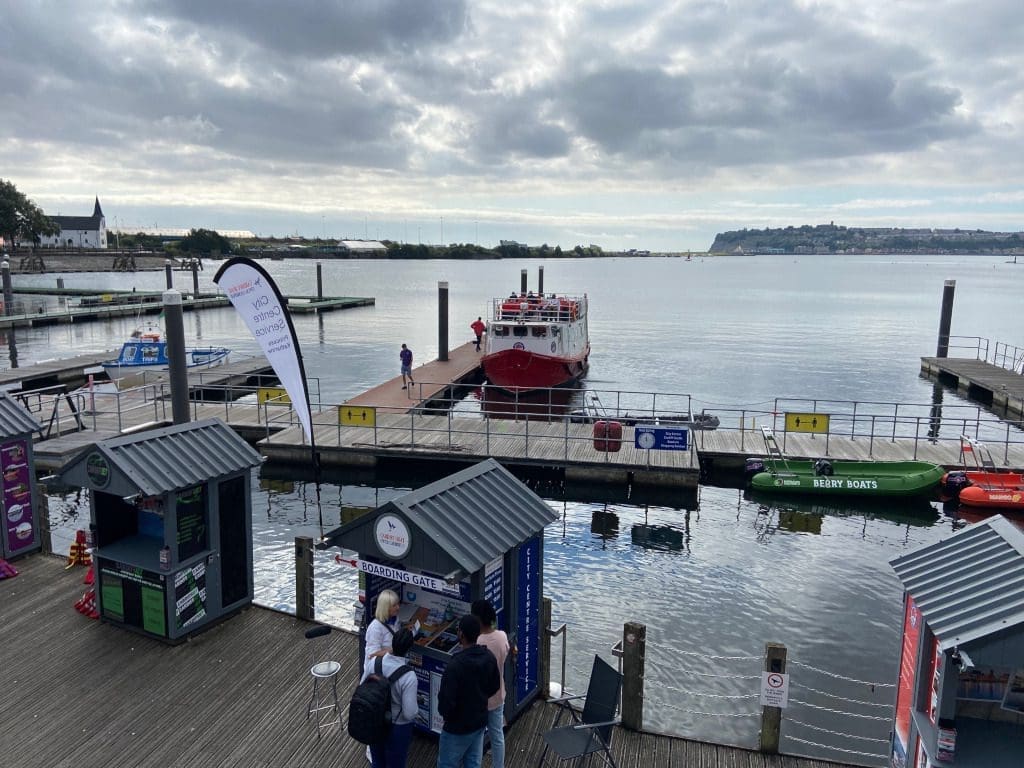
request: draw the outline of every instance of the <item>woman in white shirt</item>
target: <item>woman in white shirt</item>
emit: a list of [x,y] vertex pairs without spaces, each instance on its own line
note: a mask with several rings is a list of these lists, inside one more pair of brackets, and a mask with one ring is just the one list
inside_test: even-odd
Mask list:
[[384,589],[378,595],[374,618],[366,630],[364,662],[369,659],[384,655],[391,650],[393,637],[398,628],[397,623],[397,618],[400,607],[399,597],[393,590]]

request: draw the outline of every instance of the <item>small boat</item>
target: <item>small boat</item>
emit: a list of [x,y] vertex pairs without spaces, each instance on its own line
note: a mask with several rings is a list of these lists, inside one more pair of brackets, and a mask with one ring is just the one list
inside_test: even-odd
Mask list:
[[762,492],[827,496],[871,497],[911,497],[927,495],[933,491],[940,482],[944,471],[941,466],[924,461],[846,461],[821,458],[814,460],[796,460],[785,457],[778,445],[773,433],[768,427],[761,426],[768,459],[747,459],[747,470],[751,489]]
[[588,303],[586,295],[576,296],[550,294],[538,295],[531,292],[492,300],[487,324],[486,347],[481,362],[488,383],[505,391],[515,392],[572,385],[587,372],[590,349],[588,330]]
[[[109,377],[113,379],[144,371],[160,371],[169,369],[169,361],[167,353],[167,343],[159,327],[151,325],[135,328],[130,338],[124,342],[117,358],[102,362],[101,366]],[[186,347],[187,369],[214,367],[228,362],[230,350],[224,347]]]
[[961,435],[961,462],[966,469],[949,471],[943,476],[941,485],[944,496],[949,499],[958,499],[960,504],[964,506],[1002,510],[1013,510],[1024,511],[1024,474],[998,470],[987,446],[975,439]]

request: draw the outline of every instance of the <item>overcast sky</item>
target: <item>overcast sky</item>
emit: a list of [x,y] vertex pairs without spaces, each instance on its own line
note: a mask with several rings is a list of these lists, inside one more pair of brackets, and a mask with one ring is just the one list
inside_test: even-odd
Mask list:
[[720,230],[833,222],[853,226],[959,227],[1018,231],[1024,229],[1024,10],[1021,0],[602,0],[91,0],[2,0],[0,16],[0,174],[51,214],[88,215],[98,195],[109,225],[248,229],[260,234],[496,244],[499,239],[566,247],[594,243],[607,249],[704,250]]

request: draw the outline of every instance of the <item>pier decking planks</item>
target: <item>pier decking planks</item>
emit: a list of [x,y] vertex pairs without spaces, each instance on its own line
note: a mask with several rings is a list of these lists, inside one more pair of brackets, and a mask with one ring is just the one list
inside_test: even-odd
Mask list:
[[[264,766],[279,768],[366,768],[365,748],[337,728],[324,730],[318,742],[315,726],[304,717],[310,691],[310,644],[302,634],[311,625],[292,616],[253,606],[180,645],[170,646],[121,628],[84,617],[72,607],[84,590],[82,567],[64,571],[62,559],[37,554],[14,562],[21,575],[0,581],[0,647],[4,648],[4,696],[0,698],[0,713],[10,764],[25,768],[93,768],[126,764],[138,768],[192,768],[196,766]],[[647,766],[690,766],[704,768],[849,768],[853,766],[790,756],[764,755],[747,750],[617,729],[611,748],[621,768]],[[552,725],[555,707],[539,702],[526,710],[508,733],[506,763],[511,768],[534,768],[544,747],[540,734]],[[317,656],[342,662],[338,693],[344,714],[359,671],[356,636],[338,630],[319,640]],[[436,740],[417,734],[408,761],[409,768],[434,768],[437,758]]]

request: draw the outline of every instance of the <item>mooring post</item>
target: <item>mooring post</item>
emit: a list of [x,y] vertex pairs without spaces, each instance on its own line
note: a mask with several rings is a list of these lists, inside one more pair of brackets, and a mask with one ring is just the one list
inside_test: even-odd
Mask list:
[[322,262],[317,262],[316,267],[317,295],[317,300],[322,300],[323,298],[322,264]]
[[440,281],[438,285],[439,342],[438,361],[446,361],[449,359],[448,336],[448,293],[449,285],[447,281]]
[[57,288],[62,291],[65,287],[64,278],[60,277],[58,278],[57,279]]
[[644,684],[646,647],[646,625],[638,622],[625,622],[623,631],[622,654],[622,667],[623,679],[621,697],[621,718],[623,727],[638,731],[642,730],[643,724]]
[[165,259],[165,276],[166,288],[170,290],[173,286],[172,271],[172,260],[168,258],[169,259]]
[[521,286],[520,293],[524,295],[527,293],[528,278],[526,269],[521,269]]
[[296,610],[296,618],[312,621],[315,617],[313,555],[313,539],[309,537],[295,537],[295,544]]
[[193,301],[197,300],[199,297],[199,277],[198,279],[199,262],[198,258],[192,261],[191,266],[193,286]]
[[543,295],[544,291],[544,267],[539,265],[538,272],[538,295]]
[[[779,749],[781,718],[781,708],[776,706],[762,706],[762,713],[760,739],[760,751],[766,753],[777,754]],[[764,671],[771,673],[785,674],[786,670],[787,650],[785,645],[774,643],[765,643],[765,660]]]
[[945,280],[944,285],[936,357],[940,358],[944,358],[948,357],[948,352],[950,336],[952,313],[956,282],[955,280]]
[[538,684],[540,691],[540,696],[545,699],[550,698],[551,672],[551,630],[552,602],[550,598],[543,597],[541,601],[540,630],[540,650],[538,677]]
[[4,315],[11,315],[13,312],[13,295],[11,279],[10,265],[8,254],[4,253],[2,263],[0,263],[0,271],[2,271],[2,283],[4,306]]
[[189,393],[182,310],[182,295],[178,290],[170,289],[162,294],[167,342],[167,355],[169,363],[169,377],[171,393],[173,424],[182,424],[190,422],[189,403]]

